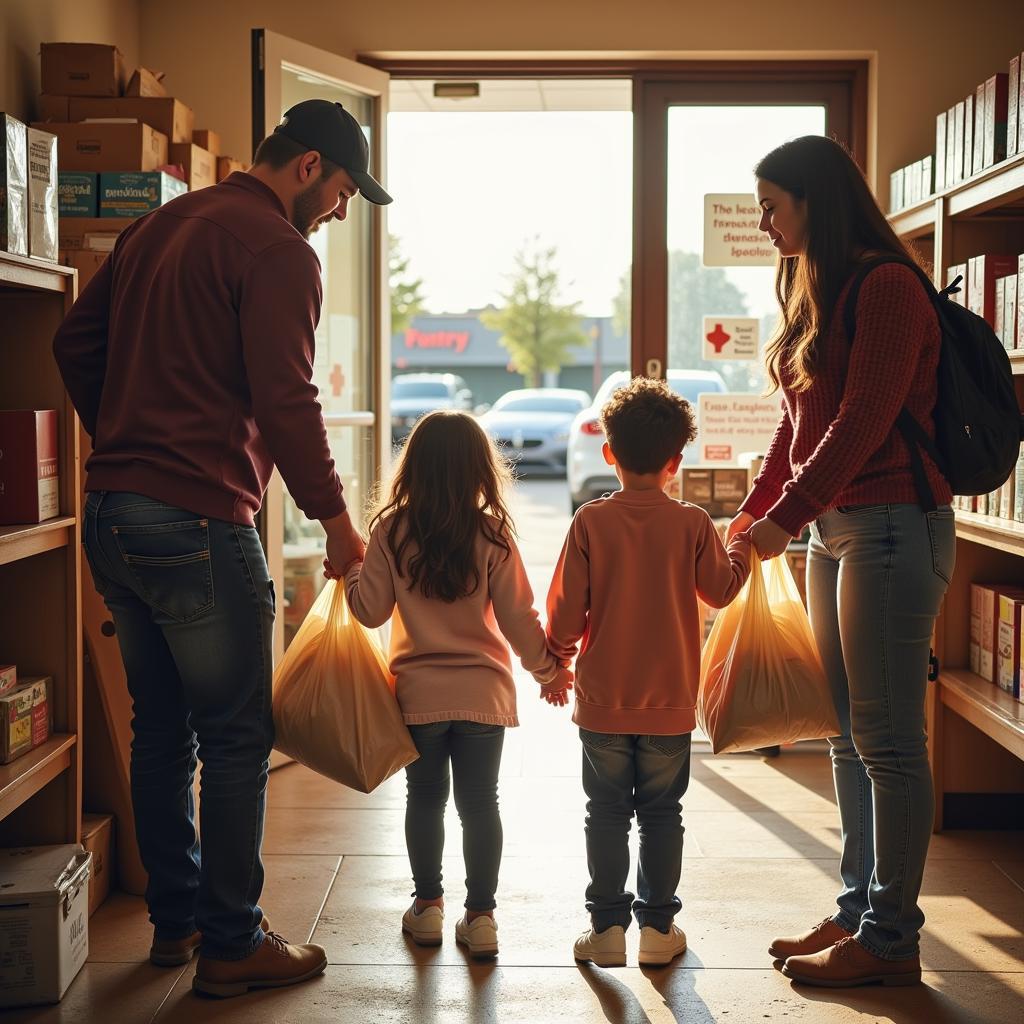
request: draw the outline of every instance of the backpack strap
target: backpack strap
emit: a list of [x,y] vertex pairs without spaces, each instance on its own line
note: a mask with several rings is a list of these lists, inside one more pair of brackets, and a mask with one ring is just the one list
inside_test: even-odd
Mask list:
[[[908,448],[911,472],[920,504],[925,512],[936,511],[937,505],[927,474],[921,454],[923,449],[941,472],[945,473],[943,466],[944,461],[935,444],[921,425],[906,408],[902,408],[897,416],[896,424]],[[871,272],[881,266],[893,263],[905,266],[914,271],[924,286],[927,294],[941,320],[941,312],[937,304],[939,296],[931,282],[921,268],[903,258],[894,255],[881,257],[863,264],[858,269],[846,298],[843,311],[844,329],[848,343],[852,345],[856,329],[856,307],[861,287],[864,281]]]

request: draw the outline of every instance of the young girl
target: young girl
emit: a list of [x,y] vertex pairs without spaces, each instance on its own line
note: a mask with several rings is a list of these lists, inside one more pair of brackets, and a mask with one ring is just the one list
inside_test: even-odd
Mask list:
[[415,888],[415,901],[403,917],[402,928],[419,945],[439,945],[442,939],[444,814],[449,792],[449,761],[453,777],[455,802],[463,827],[463,849],[467,875],[466,913],[456,925],[456,938],[475,957],[495,956],[498,946],[493,912],[502,846],[502,828],[497,805],[497,781],[505,728],[517,725],[516,700],[507,640],[544,690],[562,693],[573,677],[548,650],[502,493],[509,475],[488,437],[473,418],[461,412],[441,411],[425,416],[413,430],[401,455],[388,499],[375,514],[364,561],[353,563],[344,574],[351,613],[367,627],[378,627],[394,614],[389,665],[397,680],[397,697],[421,758],[407,767],[406,837]]
[[[762,557],[778,554],[810,523],[807,593],[811,624],[833,691],[843,732],[830,740],[843,847],[839,871],[843,885],[832,913],[805,934],[776,938],[768,951],[795,981],[831,987],[870,983],[913,984],[920,980],[919,935],[924,919],[918,901],[932,825],[933,793],[926,744],[925,704],[931,631],[954,566],[955,540],[950,488],[935,465],[924,457],[932,508],[922,508],[908,448],[896,425],[902,409],[933,436],[941,333],[932,300],[912,268],[912,257],[881,213],[860,170],[840,146],[827,138],[801,137],[767,154],[755,170],[762,226],[780,255],[777,283],[783,319],[767,350],[768,374],[784,396],[784,413],[757,480],[729,532],[748,532]],[[866,272],[855,305],[855,334],[847,337],[844,313],[855,275],[880,257],[897,259]]]

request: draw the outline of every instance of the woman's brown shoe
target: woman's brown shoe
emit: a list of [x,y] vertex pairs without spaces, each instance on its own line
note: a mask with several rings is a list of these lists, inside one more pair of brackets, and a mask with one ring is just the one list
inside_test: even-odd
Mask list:
[[774,939],[769,947],[769,953],[774,959],[786,961],[789,957],[814,954],[828,948],[851,934],[828,917],[808,931],[800,935],[792,937],[783,937]]
[[314,944],[297,945],[289,943],[274,932],[268,932],[259,947],[251,954],[243,959],[230,961],[210,959],[200,956],[193,984],[194,991],[205,995],[224,998],[241,995],[252,989],[284,987],[311,979],[323,973],[327,966],[327,956],[323,948]]
[[810,955],[789,957],[781,972],[795,982],[817,986],[839,988],[876,984],[891,986],[905,986],[918,984],[921,980],[921,969],[919,956],[897,961],[883,959],[870,952],[853,937],[846,937],[827,950]]

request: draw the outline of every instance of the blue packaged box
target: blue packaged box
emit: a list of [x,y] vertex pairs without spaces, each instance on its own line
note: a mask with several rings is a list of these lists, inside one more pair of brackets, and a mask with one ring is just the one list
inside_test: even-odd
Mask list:
[[98,174],[60,171],[58,175],[58,214],[62,217],[81,217],[94,218],[98,216],[98,199],[99,193]]
[[99,217],[139,217],[163,205],[172,199],[188,191],[186,183],[164,172],[121,172],[100,174],[100,188]]

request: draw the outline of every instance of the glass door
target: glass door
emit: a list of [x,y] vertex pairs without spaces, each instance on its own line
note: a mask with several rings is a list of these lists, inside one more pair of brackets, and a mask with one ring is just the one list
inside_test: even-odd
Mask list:
[[[331,446],[352,518],[359,525],[373,485],[390,452],[390,428],[386,398],[390,385],[387,341],[390,333],[387,294],[385,212],[359,198],[351,204],[345,222],[331,224],[310,238],[322,266],[324,300],[318,329],[314,373]],[[286,109],[305,99],[324,98],[340,102],[362,125],[370,145],[372,172],[380,179],[385,166],[384,138],[389,75],[262,29],[253,30],[253,147],[274,129]],[[295,504],[277,473],[266,496],[260,529],[279,599],[274,655],[281,655],[322,586],[323,531],[317,522],[309,522]]]

